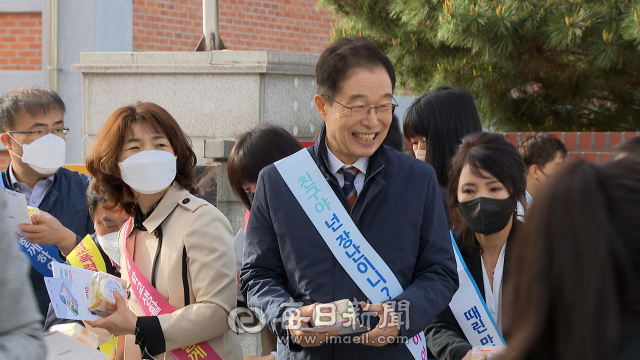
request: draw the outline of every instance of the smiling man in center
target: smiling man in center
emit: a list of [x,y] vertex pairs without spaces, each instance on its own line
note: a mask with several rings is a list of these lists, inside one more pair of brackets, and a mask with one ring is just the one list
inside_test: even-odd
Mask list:
[[[354,279],[355,256],[347,261],[332,252],[341,236],[338,223],[333,223],[333,238],[321,235],[324,222],[316,219],[301,205],[312,197],[295,195],[280,169],[272,165],[265,168],[260,174],[249,221],[241,275],[242,291],[250,307],[259,308],[266,316],[267,326],[279,337],[277,359],[365,359],[376,358],[413,359],[412,350],[401,344],[421,332],[450,301],[458,285],[456,265],[435,172],[430,165],[382,145],[391,123],[394,107],[395,72],[389,59],[368,39],[358,37],[338,39],[322,53],[316,66],[317,92],[314,98],[317,111],[324,121],[316,143],[308,150],[309,162],[320,171],[323,178],[314,180],[319,188],[335,193],[336,201],[327,203],[323,197],[314,209],[336,216],[336,208],[343,208],[342,226],[356,228],[370,247],[367,254],[371,261],[356,271],[388,270],[384,285],[396,281],[402,290],[388,297],[389,301],[375,301],[365,294],[372,294],[370,285]],[[381,321],[368,332],[354,336],[338,336],[336,331],[314,332],[305,331],[316,303],[328,303],[343,299],[369,302],[364,308],[379,315]],[[343,252],[352,241],[347,240],[338,253]],[[358,253],[365,248],[353,246]]]

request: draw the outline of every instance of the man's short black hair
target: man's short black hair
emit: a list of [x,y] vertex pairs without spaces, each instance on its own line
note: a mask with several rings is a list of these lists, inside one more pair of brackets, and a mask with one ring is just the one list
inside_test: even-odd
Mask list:
[[340,92],[342,83],[354,69],[361,68],[367,69],[373,71],[381,67],[386,70],[391,80],[392,85],[392,89],[395,89],[396,78],[393,66],[389,59],[373,42],[366,38],[362,37],[344,37],[335,41],[328,47],[321,54],[316,66],[317,93],[321,95],[326,95],[332,97]]
[[63,114],[66,110],[64,103],[58,94],[51,88],[47,86],[42,86],[28,85],[10,91],[0,96],[0,129],[5,130],[10,130],[14,129],[16,116],[23,113],[33,116],[45,115],[53,111],[60,110]]
[[640,136],[635,136],[618,145],[613,149],[615,154],[621,154],[623,153],[636,158],[640,159]]
[[527,167],[528,168],[535,164],[540,168],[544,168],[545,165],[554,160],[558,153],[559,152],[563,158],[567,156],[567,150],[564,144],[552,134],[548,133],[535,133],[528,136],[520,142],[518,149]]

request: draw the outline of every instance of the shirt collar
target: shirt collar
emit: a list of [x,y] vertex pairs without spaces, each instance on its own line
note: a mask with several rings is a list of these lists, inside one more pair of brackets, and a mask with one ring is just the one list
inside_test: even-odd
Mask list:
[[528,207],[529,206],[531,206],[533,202],[533,199],[528,191],[525,190],[525,195]]
[[346,165],[333,154],[327,146],[328,163],[331,173],[335,175],[341,169],[345,166],[351,166],[355,167],[362,173],[366,176],[367,169],[369,162],[369,157],[364,157],[360,158],[355,162],[351,165]]
[[153,233],[157,227],[161,225],[164,220],[168,217],[179,204],[189,193],[188,191],[182,188],[174,182],[167,191],[154,209],[142,223],[149,233]]
[[[19,182],[15,176],[12,168],[12,164],[10,164],[8,174],[9,172],[9,181],[14,188],[18,186],[19,185],[23,185],[27,186],[26,184],[22,183]],[[44,181],[50,184],[52,184],[55,176],[55,174],[53,174],[41,181]]]

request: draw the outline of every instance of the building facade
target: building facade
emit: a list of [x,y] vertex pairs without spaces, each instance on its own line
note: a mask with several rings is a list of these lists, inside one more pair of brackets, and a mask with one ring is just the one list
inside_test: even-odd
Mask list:
[[[0,94],[25,84],[53,85],[67,104],[66,125],[72,129],[67,138],[67,163],[82,163],[82,132],[83,120],[81,75],[71,71],[71,65],[80,63],[80,52],[194,51],[202,36],[202,0],[0,0]],[[219,0],[219,17],[220,37],[228,50],[255,50],[281,52],[320,54],[330,39],[332,21],[328,12],[318,10],[316,0]],[[0,145],[0,166],[7,162],[8,155]],[[123,104],[114,104],[114,109]]]

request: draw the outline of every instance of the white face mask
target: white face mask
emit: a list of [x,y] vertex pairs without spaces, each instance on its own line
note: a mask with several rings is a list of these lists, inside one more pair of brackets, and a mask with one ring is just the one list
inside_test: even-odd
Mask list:
[[416,159],[420,160],[424,162],[426,162],[426,154],[427,154],[426,150],[417,150],[416,149],[415,154]]
[[40,174],[45,175],[50,175],[55,173],[65,163],[66,149],[66,144],[65,140],[58,136],[52,134],[48,134],[40,138],[29,144],[20,144],[15,138],[10,137],[22,147],[22,157],[18,156],[15,152],[11,151],[24,162],[23,163],[27,164],[34,170]]
[[97,239],[99,243],[104,251],[116,264],[120,265],[120,252],[118,244],[118,232],[114,232],[101,236],[96,234]]
[[122,180],[134,190],[142,194],[155,194],[167,188],[174,180],[176,176],[177,157],[167,151],[151,150],[140,152],[127,158],[119,164]]

